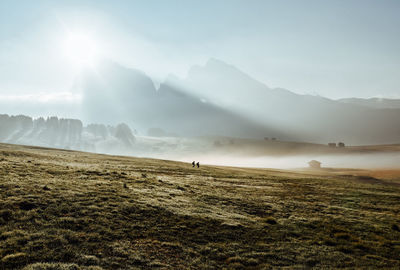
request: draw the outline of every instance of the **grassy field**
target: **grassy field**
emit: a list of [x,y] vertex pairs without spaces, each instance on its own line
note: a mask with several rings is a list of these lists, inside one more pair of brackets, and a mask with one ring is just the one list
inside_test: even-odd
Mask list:
[[334,268],[400,268],[400,173],[396,171],[327,170],[315,171],[287,171],[205,166],[195,170],[190,164],[168,161],[101,155],[79,152],[0,144],[0,269],[75,269],[205,269]]
[[340,147],[329,147],[328,144],[321,144],[304,142],[286,141],[275,140],[249,139],[225,137],[206,137],[198,137],[196,141],[192,141],[189,145],[190,148],[196,147],[196,145],[200,145],[203,151],[213,153],[222,153],[255,156],[262,156],[267,155],[271,156],[300,155],[308,155],[312,154],[327,155],[358,154],[373,154],[394,153],[398,154],[400,151],[400,144],[363,145]]

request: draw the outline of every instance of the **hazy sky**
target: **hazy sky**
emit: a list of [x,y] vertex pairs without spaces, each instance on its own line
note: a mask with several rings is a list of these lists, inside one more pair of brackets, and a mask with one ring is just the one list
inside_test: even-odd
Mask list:
[[101,57],[111,58],[127,66],[142,69],[157,80],[161,82],[168,73],[174,73],[183,78],[192,64],[204,64],[211,56],[236,66],[271,87],[282,87],[298,93],[316,94],[332,98],[351,97],[400,97],[400,1],[374,0],[301,1],[235,0],[189,1],[185,0],[133,1],[62,1],[0,0],[0,98],[17,99],[21,94],[25,98],[39,98],[46,100],[67,99],[74,102],[76,93],[70,93],[74,79],[82,69],[93,65]]

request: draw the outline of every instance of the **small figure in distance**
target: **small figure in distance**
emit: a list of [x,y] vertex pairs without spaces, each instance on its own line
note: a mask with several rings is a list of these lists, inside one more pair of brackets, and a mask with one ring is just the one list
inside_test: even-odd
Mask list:
[[192,162],[192,167],[195,167],[195,161]]
[[200,167],[200,163],[198,162],[196,164],[198,169]]

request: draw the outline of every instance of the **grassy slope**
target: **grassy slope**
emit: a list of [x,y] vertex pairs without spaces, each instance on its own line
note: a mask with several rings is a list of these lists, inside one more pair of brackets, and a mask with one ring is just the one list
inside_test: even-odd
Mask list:
[[[188,164],[168,161],[99,155],[86,153],[0,144],[0,269],[82,269],[189,268],[249,268],[258,269],[284,267],[357,267],[370,266],[392,268],[400,268],[400,187],[393,176],[390,181],[364,181],[363,178],[325,173],[296,172],[218,167],[203,167],[195,170]],[[46,262],[62,263],[57,266]]]
[[[213,153],[222,153],[254,156],[277,155],[308,155],[313,154],[326,155],[361,154],[372,154],[395,153],[400,153],[400,144],[374,145],[349,146],[343,147],[330,147],[326,144],[321,144],[301,142],[282,141],[276,140],[244,139],[225,137],[197,137],[198,142],[202,147],[201,151]],[[191,147],[195,147],[196,143],[192,142]]]

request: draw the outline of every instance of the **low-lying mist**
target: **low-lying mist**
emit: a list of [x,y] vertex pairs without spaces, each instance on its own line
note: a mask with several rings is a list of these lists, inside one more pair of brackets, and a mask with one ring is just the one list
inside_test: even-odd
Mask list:
[[[354,154],[332,155],[325,155],[321,156],[311,155],[277,156],[261,156],[254,157],[248,156],[246,157],[212,154],[203,155],[203,154],[196,155],[194,154],[189,157],[181,158],[177,158],[176,160],[187,162],[191,162],[192,159],[204,164],[226,166],[244,167],[263,168],[290,169],[295,169],[308,167],[308,162],[312,160],[320,161],[322,168],[346,168],[369,169],[400,169],[400,153],[382,153],[378,154]],[[161,158],[162,157],[168,159],[168,156],[157,156]]]
[[67,149],[107,154],[166,159],[187,162],[197,161],[201,164],[248,167],[287,169],[308,167],[308,161],[315,160],[321,162],[323,168],[361,168],[365,169],[388,168],[400,168],[400,145],[350,146],[341,145],[332,147],[325,144],[285,141],[275,138],[254,139],[216,136],[200,136],[196,137],[182,136],[166,132],[159,128],[150,128],[147,135],[140,134],[135,130],[123,123],[114,126],[98,124],[92,124],[84,125],[80,120],[51,117],[34,119],[30,117],[21,115],[16,116],[0,115],[0,142]]
[[[290,169],[295,169],[309,167],[308,162],[312,160],[316,160],[322,163],[321,168],[348,168],[371,169],[400,169],[400,151],[397,150],[397,146],[393,146],[393,150],[388,150],[387,146],[378,146],[372,151],[364,146],[344,148],[330,148],[323,145],[298,143],[292,142],[282,142],[246,141],[238,144],[234,138],[226,139],[233,144],[225,148],[223,144],[224,140],[215,140],[215,138],[202,137],[192,138],[168,138],[146,137],[137,136],[135,155],[145,157],[173,160],[191,163],[193,161],[199,162],[204,165],[212,165],[246,167],[263,168]],[[256,148],[253,144],[257,144]]]

